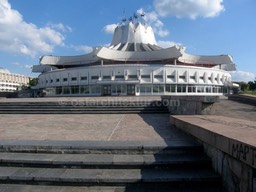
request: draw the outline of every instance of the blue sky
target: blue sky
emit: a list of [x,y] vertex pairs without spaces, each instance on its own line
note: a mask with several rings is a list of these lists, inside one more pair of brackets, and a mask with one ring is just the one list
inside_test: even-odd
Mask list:
[[135,12],[143,10],[146,14],[145,19],[148,24],[152,25],[155,31],[156,40],[161,47],[167,47],[177,43],[185,46],[188,53],[201,55],[230,54],[233,58],[234,62],[237,66],[237,71],[232,73],[233,80],[242,81],[247,81],[254,80],[256,75],[256,63],[255,59],[256,51],[256,26],[255,22],[256,14],[255,10],[256,4],[256,0],[153,0],[131,0],[127,1],[113,0],[45,0],[41,1],[37,0],[0,0],[0,66],[7,69],[11,72],[35,77],[39,74],[32,74],[30,66],[38,64],[40,55],[77,55],[87,53],[95,46],[106,46],[111,42],[113,29],[120,22],[125,10],[125,14],[127,18]]

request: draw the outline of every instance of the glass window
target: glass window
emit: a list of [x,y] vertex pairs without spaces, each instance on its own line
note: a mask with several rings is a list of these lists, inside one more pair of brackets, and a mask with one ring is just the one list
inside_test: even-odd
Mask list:
[[99,78],[99,76],[91,76],[91,80],[98,80]]
[[63,82],[66,82],[67,80],[67,78],[63,78]]
[[154,78],[160,79],[164,77],[161,75],[154,75]]
[[83,86],[80,86],[80,93],[83,94],[89,94],[89,86],[85,86],[87,85]]
[[71,86],[71,94],[79,94],[79,86]]
[[63,87],[63,94],[70,94],[70,87]]
[[167,78],[174,79],[175,77],[175,75],[167,75]]
[[151,75],[141,75],[141,78],[148,78],[149,80],[150,76]]
[[81,75],[80,80],[83,81],[87,80],[87,77],[86,76],[82,76]]
[[99,86],[91,86],[91,92],[92,94],[96,94],[101,93],[101,87]]
[[186,85],[184,85],[180,84],[182,85],[177,85],[177,92],[181,92],[179,93],[183,92],[186,92]]
[[137,79],[137,75],[129,75],[128,78],[131,79]]
[[71,81],[76,81],[77,79],[77,77],[73,77],[72,76]]
[[188,92],[192,93],[190,92],[196,92],[196,87],[194,86],[188,86]]
[[206,87],[202,86],[197,86],[197,92],[200,93],[201,93],[205,92],[204,88]]
[[103,76],[103,80],[110,80],[111,78],[111,76]]
[[123,79],[125,77],[122,75],[116,75],[115,78],[118,79]]
[[56,79],[56,82],[59,82],[59,79]]
[[56,95],[58,95],[62,94],[62,87],[56,87]]

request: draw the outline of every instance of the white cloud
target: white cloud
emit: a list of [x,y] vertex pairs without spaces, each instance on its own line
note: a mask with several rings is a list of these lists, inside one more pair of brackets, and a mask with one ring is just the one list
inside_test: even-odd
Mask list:
[[241,71],[237,70],[239,71],[234,71],[230,72],[230,73],[232,77],[232,81],[236,81],[239,82],[243,81],[245,82],[254,81],[256,77],[256,74],[250,73],[252,72]]
[[168,48],[176,45],[181,46],[183,45],[181,43],[177,43],[172,41],[163,41],[159,40],[161,41],[157,41],[157,43],[160,47],[164,48]]
[[109,24],[107,25],[103,28],[103,31],[108,34],[113,34],[115,29],[117,26],[117,24]]
[[[143,17],[146,22],[147,23],[152,26],[155,33],[156,34],[161,37],[165,37],[169,35],[169,31],[166,29],[164,29],[164,23],[159,19],[159,15],[154,11],[150,11],[152,12],[147,12],[144,17]],[[139,13],[140,14],[145,12],[142,8],[138,10],[137,9],[137,13]]]
[[85,53],[89,53],[93,51],[93,48],[91,46],[83,45],[78,45],[74,46],[76,45],[71,45],[71,49],[72,48],[77,51]]
[[186,18],[195,19],[198,17],[205,17],[205,18],[218,16],[224,9],[223,0],[154,0],[154,5],[155,9],[160,16],[165,17],[170,16],[174,16],[178,18]]
[[67,31],[71,31],[72,28],[66,27],[62,24],[53,24],[49,25],[49,24],[45,27],[39,28],[35,25],[31,23],[24,22],[22,15],[16,10],[12,9],[10,3],[6,0],[0,0],[0,51],[2,51],[14,54],[18,54],[27,55],[31,57],[35,57],[38,53],[51,53],[55,46],[64,46],[64,37],[61,32]]

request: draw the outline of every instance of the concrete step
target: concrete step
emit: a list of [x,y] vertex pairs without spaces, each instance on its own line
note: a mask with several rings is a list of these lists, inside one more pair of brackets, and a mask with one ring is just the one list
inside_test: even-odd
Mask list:
[[168,168],[181,166],[183,167],[193,167],[198,166],[203,167],[210,166],[211,162],[210,163],[209,158],[204,155],[195,153],[188,154],[184,153],[176,154],[144,154],[140,155],[136,154],[75,154],[49,154],[27,153],[8,153],[0,153],[0,166],[25,167],[33,167],[68,168],[100,168],[104,169],[115,168],[124,168],[129,169],[133,168],[156,167],[161,167]]
[[116,186],[88,186],[90,187],[82,186],[55,186],[39,185],[35,185],[13,184],[0,184],[0,191],[7,192],[62,192],[161,192],[178,192],[182,191],[199,192],[221,192],[223,188],[216,186],[196,186],[191,185],[189,186],[189,190],[187,190],[187,186],[181,185],[161,185],[163,186],[155,185],[142,185],[136,184],[138,185]]
[[35,153],[58,154],[124,154],[128,155],[137,154],[141,155],[142,154],[168,154],[172,155],[183,154],[203,154],[203,148],[201,144],[190,138],[183,138],[185,139],[180,139],[163,142],[158,142],[150,141],[146,142],[134,141],[49,141],[38,141],[28,140],[30,141],[22,140],[16,140],[18,141],[11,140],[0,140],[0,152],[25,153]]
[[194,184],[195,183],[201,184],[212,183],[219,184],[220,180],[219,175],[213,173],[211,169],[197,167],[188,169],[188,168],[157,169],[77,169],[55,168],[40,168],[6,167],[0,167],[0,183],[31,184],[40,184],[63,185],[97,186],[99,185],[112,186],[120,186],[133,183],[160,183],[164,184],[173,183],[173,184],[190,183]]

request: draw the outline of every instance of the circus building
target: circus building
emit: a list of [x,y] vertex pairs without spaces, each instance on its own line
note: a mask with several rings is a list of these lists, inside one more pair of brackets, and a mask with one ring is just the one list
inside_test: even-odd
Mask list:
[[231,80],[231,76],[228,71],[235,70],[235,66],[230,55],[194,55],[185,52],[185,48],[177,45],[167,48],[163,48],[157,45],[152,27],[136,19],[124,20],[116,28],[110,46],[107,47],[103,46],[94,48],[91,53],[77,56],[42,56],[39,61],[39,64],[33,66],[33,72],[40,73],[36,88],[44,92],[46,96],[90,96],[143,95],[221,95],[226,94],[233,85]]

